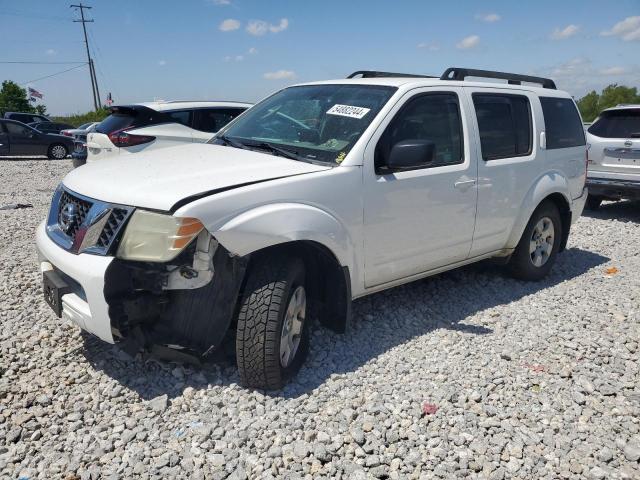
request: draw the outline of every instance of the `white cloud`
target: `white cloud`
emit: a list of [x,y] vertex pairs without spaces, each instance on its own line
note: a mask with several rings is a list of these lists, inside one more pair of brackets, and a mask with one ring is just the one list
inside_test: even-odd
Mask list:
[[640,16],[631,16],[633,17],[628,17],[621,21],[615,24],[611,30],[601,32],[601,36],[617,36],[621,38],[625,41],[640,41]]
[[480,38],[478,35],[473,35],[466,37],[463,39],[456,45],[458,49],[468,49],[476,47],[479,44]]
[[600,70],[599,74],[606,75],[623,75],[627,73],[628,71],[626,68],[617,66],[613,66],[615,67],[611,67]]
[[232,1],[228,0],[209,0],[209,2],[217,6],[221,6],[230,5]]
[[289,24],[289,22],[287,18],[282,18],[279,23],[278,25],[271,25],[269,26],[269,30],[273,33],[278,33],[287,29]]
[[232,57],[230,56],[226,56],[222,59],[226,62],[228,62],[232,60]]
[[294,79],[296,76],[295,72],[286,70],[279,70],[272,72],[268,72],[263,75],[264,78],[268,80]]
[[271,24],[265,21],[261,20],[252,20],[247,24],[246,31],[250,34],[256,36],[260,36],[264,35],[269,32],[274,33],[278,33],[287,29],[289,25],[289,20],[283,17],[277,25]]
[[561,40],[566,39],[573,36],[578,32],[580,27],[573,24],[571,24],[562,29],[556,28],[551,34],[550,38],[554,40]]
[[235,61],[238,62],[242,61],[244,60],[244,56],[242,55],[238,55],[235,57]]
[[47,54],[45,55],[53,56],[57,54],[57,51],[53,49],[47,49],[45,53]]
[[258,51],[255,47],[251,47],[248,51],[248,54],[253,55],[257,54],[258,52]]
[[417,45],[417,48],[421,49],[425,49],[429,51],[438,51],[440,48],[438,44],[434,43],[433,43],[422,42]]
[[159,60],[158,63],[159,66],[164,66],[168,63],[163,59],[161,60]]
[[479,20],[485,22],[492,23],[501,20],[501,15],[500,15],[496,13],[489,13],[487,14],[476,14],[475,16],[476,20]]
[[234,19],[227,19],[222,22],[221,22],[218,29],[224,32],[236,30],[240,28],[241,24],[238,20]]

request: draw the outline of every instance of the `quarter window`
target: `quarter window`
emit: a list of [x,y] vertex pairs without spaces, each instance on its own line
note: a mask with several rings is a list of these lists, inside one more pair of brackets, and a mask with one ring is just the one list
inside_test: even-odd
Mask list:
[[194,117],[193,128],[200,131],[214,133],[219,130],[244,111],[244,109],[232,108],[218,108],[216,109],[199,109],[194,111]]
[[394,145],[404,140],[427,140],[434,143],[434,161],[428,165],[431,167],[463,163],[464,158],[463,153],[463,141],[460,109],[457,95],[453,93],[433,93],[419,95],[409,100],[388,126],[378,143],[376,147],[375,162],[376,168],[383,166]]
[[565,98],[540,97],[541,104],[545,121],[546,149],[552,149],[565,148],[586,145],[584,131],[580,116],[574,103],[571,99]]
[[191,111],[186,110],[182,111],[177,111],[167,112],[167,116],[169,117],[171,121],[182,124],[188,127],[192,126],[191,125]]
[[491,160],[529,155],[532,149],[532,125],[530,104],[527,97],[518,95],[476,93],[472,95],[477,118],[481,143],[482,156],[484,160]]

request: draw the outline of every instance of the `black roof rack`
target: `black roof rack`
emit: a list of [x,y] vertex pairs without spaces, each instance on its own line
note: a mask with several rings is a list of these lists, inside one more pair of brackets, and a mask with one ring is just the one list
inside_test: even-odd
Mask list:
[[378,71],[365,70],[362,70],[351,73],[346,79],[351,79],[356,77],[361,76],[361,78],[372,78],[395,77],[401,77],[424,78],[436,78],[438,77],[417,74],[399,73],[388,72]]
[[519,85],[523,82],[536,83],[541,84],[543,88],[556,89],[555,82],[551,79],[540,77],[502,72],[483,70],[455,67],[451,67],[446,70],[439,79],[444,80],[455,80],[464,81],[466,77],[476,77],[508,80],[509,84]]

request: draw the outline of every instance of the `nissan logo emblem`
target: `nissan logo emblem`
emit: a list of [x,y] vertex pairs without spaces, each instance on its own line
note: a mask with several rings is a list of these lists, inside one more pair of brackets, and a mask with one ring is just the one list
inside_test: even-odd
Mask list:
[[67,203],[62,209],[60,215],[59,221],[60,227],[65,234],[69,234],[73,229],[76,225],[78,220],[79,214],[77,206],[73,203]]

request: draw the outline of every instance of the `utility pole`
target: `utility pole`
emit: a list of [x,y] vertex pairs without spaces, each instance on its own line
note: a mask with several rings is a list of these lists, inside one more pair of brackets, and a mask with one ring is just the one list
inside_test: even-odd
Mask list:
[[93,65],[93,61],[91,58],[88,43],[86,28],[86,23],[94,22],[94,19],[86,20],[84,16],[84,9],[91,9],[92,7],[83,5],[81,2],[79,5],[70,5],[70,8],[76,8],[80,10],[81,20],[74,20],[72,21],[82,23],[87,56],[87,63],[89,70],[91,81],[94,104],[95,110],[98,110],[100,103],[100,99],[98,91],[97,80]]

